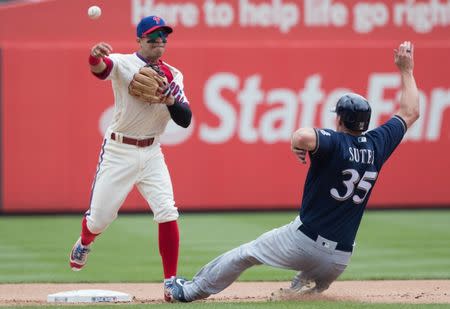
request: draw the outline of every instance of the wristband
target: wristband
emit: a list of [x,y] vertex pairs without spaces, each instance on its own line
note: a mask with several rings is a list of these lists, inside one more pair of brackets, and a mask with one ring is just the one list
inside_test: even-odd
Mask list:
[[102,58],[98,58],[91,55],[89,55],[89,63],[91,66],[95,66],[99,64],[101,62]]

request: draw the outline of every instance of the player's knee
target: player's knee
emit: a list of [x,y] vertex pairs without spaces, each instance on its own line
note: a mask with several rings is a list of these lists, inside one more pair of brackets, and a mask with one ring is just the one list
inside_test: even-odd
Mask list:
[[99,214],[101,215],[92,216],[88,216],[87,219],[87,226],[90,232],[94,234],[102,233],[117,216],[115,213],[115,215],[103,214]]
[[238,254],[237,254],[239,261],[236,261],[236,263],[241,263],[241,264],[249,267],[254,265],[261,264],[252,253],[251,246],[249,243],[237,247],[236,250],[238,250]]
[[171,221],[174,221],[178,219],[179,215],[177,208],[173,206],[169,206],[171,207],[162,207],[157,211],[154,214],[154,220],[158,223],[163,223]]

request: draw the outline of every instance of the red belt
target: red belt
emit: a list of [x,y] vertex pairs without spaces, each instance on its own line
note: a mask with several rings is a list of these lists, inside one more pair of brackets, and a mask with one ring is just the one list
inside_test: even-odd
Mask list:
[[112,133],[111,134],[111,139],[116,141],[121,142],[125,144],[134,145],[140,147],[146,147],[152,145],[154,141],[154,138],[142,139],[140,140],[123,136],[122,139],[122,141],[120,141],[114,132]]

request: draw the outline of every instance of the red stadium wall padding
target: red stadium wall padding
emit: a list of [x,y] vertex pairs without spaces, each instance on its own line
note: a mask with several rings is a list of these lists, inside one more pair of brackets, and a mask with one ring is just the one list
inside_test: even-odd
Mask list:
[[[326,1],[316,1],[315,11],[311,1],[241,1],[194,1],[188,2],[164,1],[166,18],[173,21],[175,32],[170,38],[165,60],[184,71],[186,91],[194,114],[193,124],[187,130],[170,125],[163,139],[164,151],[174,185],[176,204],[183,210],[297,208],[300,204],[307,168],[299,164],[289,148],[290,134],[300,126],[334,127],[332,107],[342,92],[353,91],[366,95],[373,107],[372,127],[382,123],[396,110],[400,79],[393,62],[392,50],[403,38],[412,39],[416,44],[416,77],[421,93],[422,116],[383,169],[372,195],[369,207],[445,207],[450,205],[447,154],[450,150],[450,87],[448,55],[450,51],[449,27],[442,18],[432,24],[416,24],[407,18],[409,10],[400,6],[407,1],[379,1],[371,30],[354,16],[367,9],[362,1],[333,1],[334,6],[326,7]],[[152,13],[149,7],[162,1],[98,1],[104,15],[97,21],[89,20],[85,14],[91,2],[64,0],[0,8],[0,40],[2,51],[2,172],[3,212],[80,212],[88,208],[90,188],[95,172],[104,130],[111,116],[113,97],[109,82],[99,81],[89,73],[87,58],[90,48],[96,41],[107,41],[118,52],[134,52],[134,20],[139,16]],[[300,15],[295,25],[284,24],[275,16],[267,16],[268,8],[287,14],[280,4],[297,7]],[[133,191],[122,210],[143,210],[147,208],[143,199]],[[191,23],[180,15],[177,5],[189,5],[183,11],[191,13]],[[221,11],[223,25],[214,24],[209,15]],[[383,7],[389,11],[388,19],[383,26]],[[27,28],[20,20],[20,16],[29,16]],[[199,14],[194,25],[195,7]],[[326,25],[322,18],[333,18]]]
[[295,40],[320,42],[324,46],[331,41],[340,45],[367,45],[378,46],[380,41],[416,40],[425,40],[432,45],[449,45],[448,36],[450,21],[448,10],[449,4],[448,0],[383,0],[376,1],[338,0],[192,0],[188,1],[170,0],[96,0],[95,5],[102,7],[102,17],[97,20],[90,20],[87,16],[87,10],[94,2],[90,0],[30,0],[24,4],[0,6],[0,37],[6,41],[26,43],[26,40],[82,42],[96,41],[100,39],[133,42],[132,37],[135,33],[135,26],[142,17],[149,15],[160,15],[175,28],[174,38],[188,42],[200,42],[204,44],[235,45],[239,40],[250,45],[254,42],[270,43],[273,39],[282,40],[288,44]]

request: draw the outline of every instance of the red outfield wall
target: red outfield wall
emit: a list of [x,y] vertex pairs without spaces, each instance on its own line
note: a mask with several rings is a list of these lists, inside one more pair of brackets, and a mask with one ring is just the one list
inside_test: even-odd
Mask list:
[[[384,168],[372,195],[369,207],[447,207],[450,203],[448,152],[450,148],[450,61],[450,1],[379,1],[373,5],[363,1],[327,1],[323,0],[285,1],[280,0],[262,1],[251,0],[228,1],[96,1],[104,9],[102,18],[92,22],[85,14],[92,1],[60,0],[0,7],[0,40],[2,52],[2,184],[3,212],[82,211],[88,207],[89,193],[105,128],[111,116],[113,98],[109,82],[99,81],[90,75],[87,60],[90,47],[98,41],[107,41],[117,52],[130,52],[135,49],[134,36],[135,23],[144,15],[161,13],[174,27],[165,60],[184,71],[186,90],[195,116],[188,130],[171,125],[163,139],[166,158],[172,176],[177,204],[182,210],[262,208],[294,208],[299,206],[307,169],[290,153],[289,142],[291,133],[300,126],[333,127],[333,114],[329,112],[340,95],[350,90],[366,95],[373,107],[371,126],[379,125],[395,111],[400,80],[393,62],[393,48],[406,38],[416,43],[416,78],[421,91],[422,117]],[[123,210],[146,210],[144,200],[133,191]]]

